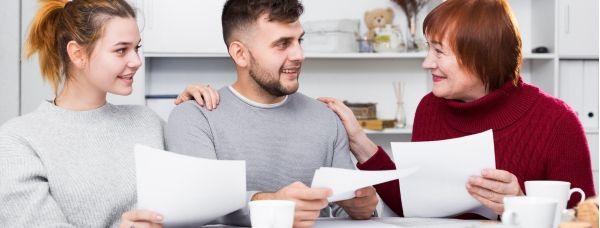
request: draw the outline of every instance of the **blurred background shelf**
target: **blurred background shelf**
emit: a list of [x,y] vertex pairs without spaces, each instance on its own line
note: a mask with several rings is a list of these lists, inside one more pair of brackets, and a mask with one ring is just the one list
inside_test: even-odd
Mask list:
[[[395,53],[389,52],[391,53],[305,53],[305,58],[308,59],[424,59],[428,53],[424,52],[401,52]],[[145,52],[143,57],[152,58],[225,58],[229,58],[229,53],[198,53],[176,52]],[[532,53],[523,55],[524,59],[544,59],[551,60],[557,58],[557,55],[553,53],[545,53],[543,54]],[[586,56],[590,58],[593,56]]]
[[363,130],[369,135],[387,135],[406,134],[412,134],[412,126],[408,126],[404,128],[387,128],[381,131],[380,131],[365,129]]

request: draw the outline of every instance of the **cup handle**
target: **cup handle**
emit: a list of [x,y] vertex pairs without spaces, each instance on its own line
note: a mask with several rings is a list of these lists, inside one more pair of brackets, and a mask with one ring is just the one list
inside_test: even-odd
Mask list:
[[516,225],[516,223],[515,219],[516,215],[515,212],[509,210],[505,210],[502,214],[501,218],[502,224],[509,225]]
[[583,190],[579,188],[572,188],[569,192],[569,198],[567,199],[570,199],[573,193],[577,192],[578,193],[581,195],[581,198],[579,202],[580,203],[585,200],[586,196]]

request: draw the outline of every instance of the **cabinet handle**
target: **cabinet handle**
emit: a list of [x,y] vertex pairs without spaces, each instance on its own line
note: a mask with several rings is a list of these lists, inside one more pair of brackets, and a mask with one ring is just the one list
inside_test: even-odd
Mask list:
[[569,34],[570,30],[570,6],[568,3],[565,8],[565,25],[564,30],[565,28],[565,34]]
[[588,112],[588,116],[589,118],[593,118],[594,117],[594,113],[592,112]]

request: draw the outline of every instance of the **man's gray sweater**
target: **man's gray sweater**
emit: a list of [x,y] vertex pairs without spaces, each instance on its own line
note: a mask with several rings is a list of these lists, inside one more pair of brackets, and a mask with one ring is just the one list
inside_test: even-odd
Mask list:
[[[226,87],[219,90],[220,102],[216,109],[209,111],[192,101],[186,102],[176,107],[170,115],[165,134],[167,150],[197,157],[225,160],[245,160],[247,169],[247,183],[248,197],[257,192],[274,192],[296,181],[300,181],[310,187],[315,170],[322,167],[354,168],[350,155],[347,136],[344,127],[337,115],[322,103],[299,93],[290,95],[282,102],[272,105],[258,104],[242,96],[231,87]],[[231,215],[231,218],[221,222],[230,224],[249,225],[246,208]]]

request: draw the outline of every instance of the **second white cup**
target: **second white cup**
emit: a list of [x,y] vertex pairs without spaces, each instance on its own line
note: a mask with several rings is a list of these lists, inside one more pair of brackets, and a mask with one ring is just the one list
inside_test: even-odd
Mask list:
[[570,188],[570,183],[562,181],[544,181],[541,180],[537,181],[526,181],[525,184],[526,195],[533,197],[539,197],[551,199],[557,201],[557,206],[554,219],[553,228],[557,228],[561,220],[563,211],[566,209],[567,203],[570,198],[572,194],[576,192],[580,194],[581,198],[580,202],[584,200],[586,196],[584,192],[579,188]]
[[291,228],[294,220],[295,202],[286,200],[258,200],[249,202],[250,214],[251,223],[253,228]]
[[503,198],[504,206],[504,211],[502,215],[502,224],[526,228],[551,228],[553,224],[556,207],[556,201],[544,198],[520,196],[513,196]]

